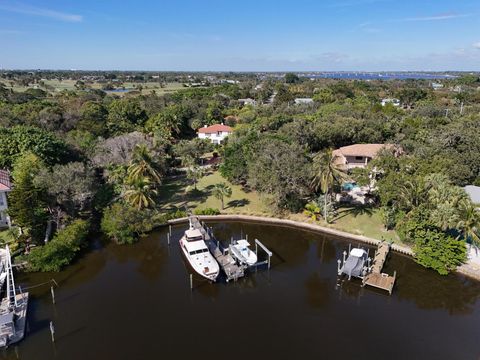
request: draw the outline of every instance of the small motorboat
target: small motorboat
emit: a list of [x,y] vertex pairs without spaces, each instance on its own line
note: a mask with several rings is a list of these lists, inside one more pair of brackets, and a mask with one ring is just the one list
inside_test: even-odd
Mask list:
[[217,261],[210,252],[205,242],[203,234],[201,230],[191,227],[185,231],[184,236],[180,239],[179,243],[185,257],[195,272],[211,281],[215,281],[219,275],[220,269],[219,265]]
[[250,243],[246,240],[241,239],[237,241],[229,246],[229,249],[232,256],[236,258],[239,263],[249,265],[247,266],[252,266],[256,264],[258,259],[257,258],[257,254],[250,249]]
[[[346,250],[344,253],[344,261],[341,267],[339,262],[338,276],[343,274],[347,275],[349,279],[353,276],[353,277],[362,278],[365,276],[368,269],[366,266],[368,257],[368,252],[361,248],[354,248],[350,250],[347,258],[345,260]],[[341,262],[341,260],[338,261]]]

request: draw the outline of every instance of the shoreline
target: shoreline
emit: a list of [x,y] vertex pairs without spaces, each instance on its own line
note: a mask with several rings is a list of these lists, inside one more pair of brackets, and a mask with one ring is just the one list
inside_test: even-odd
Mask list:
[[[203,221],[240,221],[264,223],[304,229],[336,236],[343,238],[362,242],[370,245],[379,246],[377,245],[383,241],[377,239],[371,238],[361,235],[356,235],[343,231],[326,227],[320,225],[307,223],[293,220],[249,215],[232,214],[230,215],[198,215],[198,218]],[[460,274],[474,280],[480,281],[480,269],[467,262],[455,270],[455,273]],[[396,252],[413,258],[414,254],[411,248],[405,246],[401,246],[397,244],[391,244],[391,249]],[[174,225],[183,223],[188,221],[187,217],[169,220],[166,225]]]

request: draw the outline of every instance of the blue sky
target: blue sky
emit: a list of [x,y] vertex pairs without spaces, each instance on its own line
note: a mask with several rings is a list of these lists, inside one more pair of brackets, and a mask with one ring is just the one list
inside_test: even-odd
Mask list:
[[474,0],[274,0],[239,1],[229,0],[179,0],[175,1],[117,0],[24,0],[20,1],[0,0],[0,68],[30,69],[34,68],[57,69],[182,70],[252,71],[355,70],[376,71],[393,70],[480,70],[480,0]]

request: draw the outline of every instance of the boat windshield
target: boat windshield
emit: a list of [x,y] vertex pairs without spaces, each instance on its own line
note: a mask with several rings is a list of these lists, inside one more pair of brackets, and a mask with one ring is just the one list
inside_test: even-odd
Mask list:
[[203,253],[208,252],[208,249],[206,248],[202,248],[204,249],[201,249],[193,251],[190,252],[190,255],[200,254]]
[[198,236],[196,237],[187,237],[187,241],[196,241],[203,240],[203,237],[202,236]]

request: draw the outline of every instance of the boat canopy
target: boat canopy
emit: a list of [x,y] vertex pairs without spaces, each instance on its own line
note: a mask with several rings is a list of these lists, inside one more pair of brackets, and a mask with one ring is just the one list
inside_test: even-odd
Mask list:
[[243,239],[242,240],[238,240],[236,243],[241,246],[248,247],[250,246],[250,244],[247,240]]
[[187,239],[188,240],[203,240],[203,236],[202,232],[198,229],[190,229],[185,232]]
[[359,248],[353,248],[350,253],[351,256],[358,257],[362,257],[365,253],[365,251],[363,249]]

